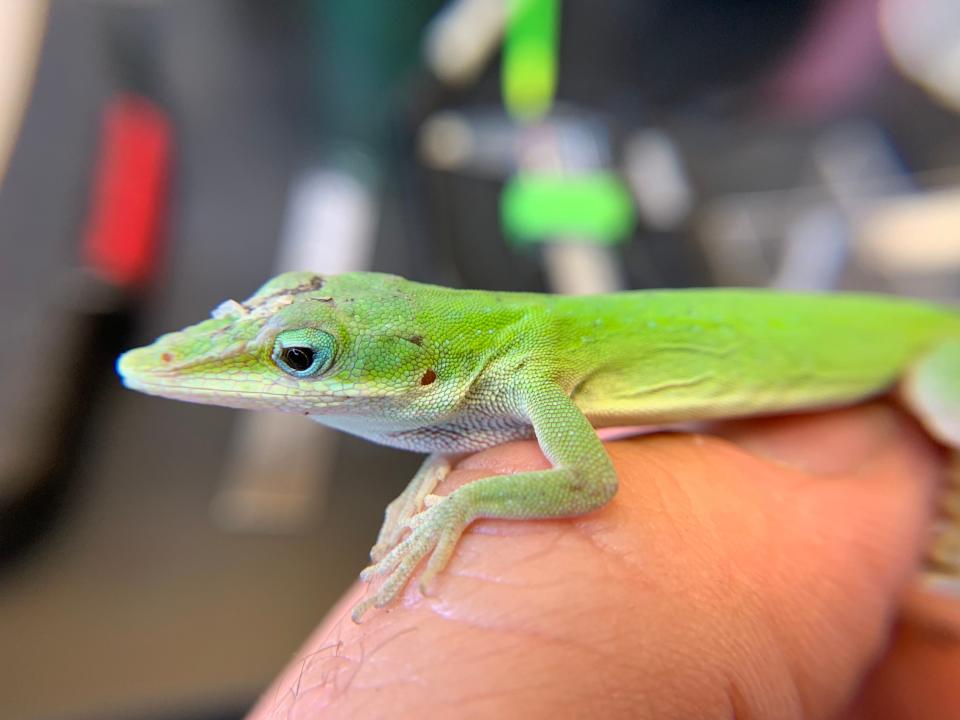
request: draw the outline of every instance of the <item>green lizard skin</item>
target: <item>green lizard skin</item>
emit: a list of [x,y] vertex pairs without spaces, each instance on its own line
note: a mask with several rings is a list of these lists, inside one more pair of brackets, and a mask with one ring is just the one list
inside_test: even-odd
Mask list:
[[[899,387],[905,402],[938,440],[960,449],[960,315],[953,309],[883,296],[786,294],[762,290],[642,291],[583,297],[459,290],[415,283],[396,276],[368,272],[328,276],[288,272],[268,282],[246,302],[225,301],[211,318],[120,356],[117,369],[128,387],[159,396],[234,407],[303,413],[324,424],[387,445],[431,454],[403,494],[388,507],[384,525],[362,578],[386,577],[376,592],[353,610],[357,621],[370,606],[382,607],[398,595],[425,557],[421,589],[446,565],[464,528],[477,518],[533,519],[577,516],[602,506],[616,494],[617,475],[593,428],[726,418],[844,405]],[[449,456],[531,436],[536,438],[553,469],[483,478],[440,498],[431,493],[450,468]]]

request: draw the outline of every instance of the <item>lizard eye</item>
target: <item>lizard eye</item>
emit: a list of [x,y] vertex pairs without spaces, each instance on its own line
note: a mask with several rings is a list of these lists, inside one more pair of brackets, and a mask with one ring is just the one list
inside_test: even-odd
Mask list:
[[282,370],[295,377],[309,377],[323,373],[331,366],[336,348],[336,340],[329,333],[311,328],[281,332],[276,338],[272,355],[273,362]]
[[307,347],[291,347],[281,350],[280,357],[286,366],[297,372],[303,372],[309,369],[313,363],[315,358],[314,354],[311,348]]

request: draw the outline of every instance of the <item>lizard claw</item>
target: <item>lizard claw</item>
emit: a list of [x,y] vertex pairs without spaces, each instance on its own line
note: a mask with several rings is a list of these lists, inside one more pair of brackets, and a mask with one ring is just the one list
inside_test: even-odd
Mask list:
[[430,582],[446,566],[461,535],[469,522],[465,512],[448,497],[407,521],[403,527],[410,529],[410,533],[379,560],[362,571],[359,578],[363,581],[369,581],[378,576],[387,576],[374,595],[355,606],[352,615],[355,622],[359,622],[365,612],[372,607],[381,608],[395,599],[407,584],[422,559],[429,555],[429,560],[419,582],[421,593],[425,595]]
[[375,563],[383,559],[390,550],[397,545],[405,530],[407,521],[416,514],[419,509],[414,504],[411,498],[402,495],[393,501],[388,507],[386,513],[386,519],[380,531],[376,542],[370,552],[370,558]]
[[[368,582],[376,577],[390,574],[410,550],[411,545],[416,546],[418,544],[411,533],[404,541],[387,548],[385,553],[370,565],[362,570],[359,576],[362,581]],[[424,511],[407,519],[398,529],[398,535],[408,530],[413,531],[420,527],[426,522],[436,522],[437,513],[432,513]],[[442,498],[438,498],[435,507]]]
[[379,542],[372,547],[370,553],[370,559],[375,563],[379,562],[396,544],[401,533],[397,532],[384,540],[383,542]]
[[[375,544],[371,550],[370,557],[376,563],[383,559],[399,542],[408,526],[408,522],[419,514],[423,509],[436,502],[432,493],[437,484],[450,472],[450,459],[445,456],[430,456],[403,493],[389,504],[385,513],[385,518]],[[427,498],[431,498],[428,504]]]

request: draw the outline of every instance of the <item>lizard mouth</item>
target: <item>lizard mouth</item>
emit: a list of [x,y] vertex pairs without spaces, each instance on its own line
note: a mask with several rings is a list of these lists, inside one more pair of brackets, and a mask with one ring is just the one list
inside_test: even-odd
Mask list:
[[[304,410],[310,409],[304,401],[300,401],[293,395],[261,389],[254,390],[238,387],[231,381],[231,388],[217,387],[215,383],[207,384],[193,384],[159,376],[155,379],[142,376],[121,373],[122,382],[127,388],[148,394],[173,399],[205,404],[213,404],[243,409],[272,408],[287,410],[299,410],[299,405],[305,405]],[[312,399],[309,405],[315,406],[317,399]]]
[[126,387],[144,393],[173,399],[206,404],[216,404],[239,408],[258,408],[288,410],[306,410],[311,406],[322,405],[328,399],[321,397],[299,398],[291,389],[263,387],[250,381],[249,385],[240,377],[205,377],[181,375],[182,368],[156,368],[152,361],[156,353],[150,347],[132,350],[119,356],[115,369]]
[[116,369],[125,387],[147,394],[172,399],[203,404],[211,404],[241,409],[260,409],[319,414],[330,408],[334,408],[352,399],[345,395],[318,392],[314,389],[302,394],[293,387],[287,388],[278,382],[275,387],[253,380],[244,381],[241,377],[221,376],[182,376],[176,370],[148,369],[141,364],[141,352],[150,348],[130,350],[118,358]]

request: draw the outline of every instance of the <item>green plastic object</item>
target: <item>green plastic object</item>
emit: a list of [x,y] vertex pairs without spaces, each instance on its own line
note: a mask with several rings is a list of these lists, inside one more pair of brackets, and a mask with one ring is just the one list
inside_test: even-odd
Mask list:
[[615,244],[628,238],[635,225],[635,214],[630,194],[620,179],[612,173],[600,173],[571,177],[559,177],[555,175],[526,173],[517,175],[507,184],[501,196],[501,221],[509,239],[519,245],[548,241],[591,242],[606,245]]
[[527,120],[539,118],[548,111],[553,99],[557,81],[557,71],[559,12],[559,0],[507,0],[509,9],[504,41],[501,74],[503,99],[508,112],[515,117]]

